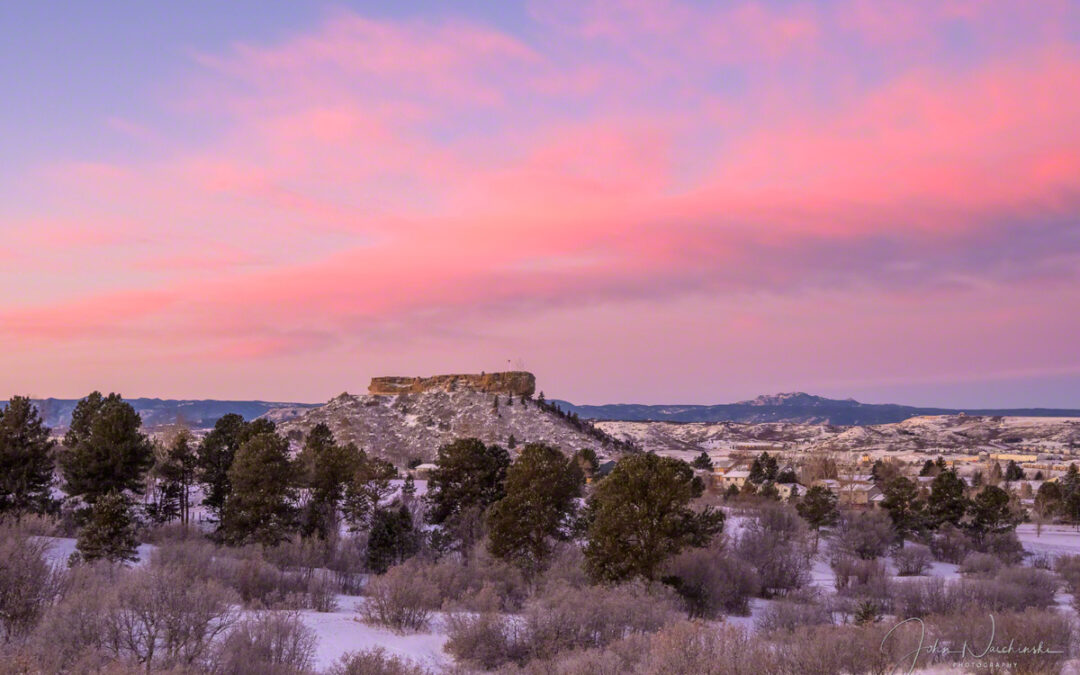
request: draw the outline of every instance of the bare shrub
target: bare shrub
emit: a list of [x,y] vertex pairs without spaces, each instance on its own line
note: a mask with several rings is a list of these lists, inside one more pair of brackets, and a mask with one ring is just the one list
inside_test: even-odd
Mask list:
[[312,667],[317,638],[313,631],[304,624],[296,612],[261,612],[238,623],[222,643],[215,656],[213,672],[220,675],[245,675],[249,673],[264,673],[270,675],[290,675],[304,673]]
[[211,580],[194,580],[175,569],[151,567],[133,570],[122,577],[113,602],[106,608],[105,617],[111,648],[116,654],[146,665],[147,669],[192,666],[204,663],[212,647],[237,618],[231,607],[237,600],[234,593]]
[[1024,550],[1022,545],[1014,531],[994,533],[985,535],[979,550],[997,556],[1005,565],[1015,565],[1020,563],[1023,559]]
[[171,522],[144,529],[140,534],[142,541],[159,546],[164,544],[176,542],[205,541],[206,537],[203,532],[194,525]]
[[522,636],[522,627],[512,618],[494,613],[487,612],[479,614],[463,613],[450,615],[447,620],[447,640],[444,649],[460,662],[490,670],[512,662],[521,663],[528,659],[528,648]]
[[802,626],[833,624],[832,612],[822,604],[816,596],[809,594],[798,596],[771,603],[756,620],[755,624],[758,630],[764,633],[769,633],[779,631],[786,631],[790,632]]
[[115,593],[114,585],[117,575],[108,563],[100,563],[93,565],[82,565],[69,571],[64,580],[60,601],[47,610],[31,638],[31,650],[44,672],[95,672],[95,666],[102,666],[111,660],[108,635],[109,631],[107,616],[113,606]]
[[560,651],[579,648],[600,647],[632,633],[654,631],[677,618],[678,600],[670,590],[663,587],[650,588],[638,581],[614,587],[596,586],[578,589],[567,586],[556,586],[528,603],[525,610],[526,637],[531,658],[549,658]]
[[458,554],[448,555],[435,562],[424,563],[415,560],[409,562],[417,583],[423,583],[433,589],[440,602],[431,609],[463,610],[479,612],[516,611],[521,608],[528,594],[526,582],[517,568],[491,556],[482,542],[474,549],[474,554],[467,558]]
[[881,511],[873,510],[862,512],[848,512],[843,515],[837,527],[833,545],[835,552],[853,556],[864,560],[875,559],[884,555],[895,538],[895,534],[892,523],[887,514]]
[[665,582],[670,584],[684,600],[690,617],[713,618],[722,613],[744,615],[749,614],[749,599],[762,585],[754,569],[747,563],[726,552],[720,545],[706,548],[690,549],[677,556],[668,563]]
[[[966,612],[925,618],[926,642],[951,645],[953,650],[949,655],[938,655],[936,663],[963,660],[977,664],[986,661],[1006,661],[1014,664],[1008,671],[1014,673],[1037,673],[1054,674],[1062,672],[1065,664],[1076,652],[1071,622],[1067,617],[1052,611],[1029,609],[1023,612],[995,612],[991,615],[973,616]],[[972,646],[976,653],[981,653],[991,644],[996,650],[1012,647],[1006,654],[990,651],[984,657],[972,656]],[[932,656],[918,660],[921,666],[936,664]],[[960,647],[966,641],[970,650],[964,656]]]
[[414,662],[389,654],[383,647],[375,647],[370,649],[347,653],[341,657],[329,671],[327,675],[427,675],[429,671]]
[[959,565],[972,548],[970,538],[961,530],[950,523],[946,523],[936,532],[930,540],[929,547],[934,559]]
[[585,559],[583,549],[575,542],[559,542],[554,548],[550,565],[541,575],[536,586],[541,589],[560,584],[576,587],[584,587],[591,584],[584,566]]
[[1039,552],[1031,554],[1029,562],[1031,566],[1035,568],[1049,570],[1053,569],[1053,559],[1047,552]]
[[778,672],[778,664],[774,652],[740,628],[728,625],[716,627],[705,624],[683,621],[664,628],[658,632],[645,638],[647,648],[635,672],[642,673],[697,673],[705,675],[724,675],[740,673],[757,673]]
[[1054,562],[1054,569],[1061,577],[1064,581],[1069,592],[1074,595],[1074,603],[1080,601],[1080,598],[1076,598],[1080,589],[1080,555],[1061,555],[1056,558]]
[[908,545],[894,553],[893,560],[897,567],[899,576],[919,576],[924,574],[930,567],[931,555],[929,550],[926,546],[916,545]]
[[33,539],[22,532],[3,526],[0,530],[0,637],[4,643],[21,640],[31,632],[58,591],[58,575],[47,561],[46,554],[49,544],[39,539]]
[[928,578],[907,580],[895,583],[893,589],[893,605],[895,614],[902,618],[920,618],[930,614],[948,612],[954,610],[950,605],[952,600],[946,589],[945,580],[940,578]]
[[1030,607],[1045,609],[1055,604],[1055,595],[1058,585],[1056,577],[1048,571],[1025,567],[1008,567],[999,571],[993,580],[995,585],[1010,590],[1008,597],[1008,609],[1019,610],[1024,610]]
[[366,599],[362,612],[365,621],[390,628],[399,632],[424,630],[428,624],[431,612],[438,607],[440,599],[437,591],[416,574],[422,565],[411,560],[391,568],[384,575],[372,578],[365,588]]
[[775,644],[781,664],[779,671],[809,675],[834,675],[838,673],[889,673],[900,657],[902,650],[882,641],[883,631],[873,627],[815,625],[798,627]]
[[749,522],[736,544],[735,553],[757,571],[760,581],[759,593],[764,597],[782,595],[803,587],[809,582],[813,545],[807,526],[791,507],[772,503],[761,508],[755,518]]
[[989,553],[972,552],[965,557],[959,568],[959,572],[966,575],[977,576],[992,577],[1001,569],[1002,565],[1000,559]]
[[570,651],[598,649],[634,634],[655,632],[678,616],[677,600],[671,591],[661,586],[650,588],[639,581],[615,587],[595,586],[576,588],[566,585],[553,586],[527,604],[523,618],[492,614],[452,616],[449,620],[447,650],[461,661],[486,668],[493,668],[506,664],[556,659]]

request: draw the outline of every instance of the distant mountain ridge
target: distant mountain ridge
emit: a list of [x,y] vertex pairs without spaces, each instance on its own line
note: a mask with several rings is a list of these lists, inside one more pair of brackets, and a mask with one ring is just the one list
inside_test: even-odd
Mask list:
[[[227,414],[236,413],[249,420],[283,408],[315,408],[317,404],[261,401],[257,400],[237,401],[209,400],[183,400],[148,398],[125,399],[142,417],[143,426],[147,428],[160,427],[175,424],[182,424],[193,429],[211,428],[217,420]],[[70,423],[72,412],[80,399],[32,399],[48,427],[55,429],[65,429]]]
[[922,407],[893,404],[869,404],[850,399],[832,399],[800,392],[790,392],[763,396],[730,404],[704,405],[656,405],[634,404],[577,405],[564,401],[554,401],[565,411],[575,413],[583,419],[606,421],[637,421],[688,422],[731,422],[750,423],[783,422],[853,426],[896,423],[916,416],[961,414],[1012,417],[1080,417],[1080,410],[1040,408],[982,409],[965,409]]

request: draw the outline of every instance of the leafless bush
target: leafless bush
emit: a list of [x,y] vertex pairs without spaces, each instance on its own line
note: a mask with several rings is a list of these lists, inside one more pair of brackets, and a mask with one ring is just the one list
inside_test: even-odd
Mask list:
[[584,587],[591,584],[584,567],[584,554],[580,546],[574,542],[556,544],[549,566],[540,576],[537,586],[541,589],[560,584],[576,587]]
[[264,673],[270,675],[290,675],[303,673],[311,669],[317,638],[312,630],[303,624],[298,614],[293,612],[267,611],[240,622],[228,635],[215,656],[213,672],[219,675],[245,675],[249,673]]
[[677,617],[677,600],[669,590],[662,587],[649,588],[639,582],[616,587],[594,586],[582,588],[560,585],[550,588],[527,604],[523,618],[491,614],[453,616],[449,621],[447,650],[461,661],[486,668],[491,668],[513,662],[522,663],[535,660],[550,660],[572,650],[598,649],[633,634],[654,632]]
[[384,575],[372,578],[365,588],[366,600],[362,613],[365,621],[387,627],[399,632],[423,630],[428,624],[431,612],[438,607],[440,600],[438,592],[416,575],[422,564],[410,560],[387,571]]
[[1002,565],[1001,561],[994,555],[986,553],[972,552],[965,557],[959,568],[959,572],[966,575],[977,576],[992,577],[1001,569]]
[[682,596],[691,617],[702,617],[713,618],[722,613],[744,615],[749,614],[749,599],[762,586],[757,574],[749,564],[732,555],[719,546],[712,546],[707,548],[689,549],[669,562],[665,579]]
[[893,556],[893,560],[897,567],[899,576],[921,576],[930,566],[931,556],[928,548],[920,545],[908,545],[896,552]]
[[792,631],[801,626],[833,624],[833,618],[829,609],[823,605],[815,595],[808,594],[801,595],[771,603],[756,620],[755,624],[758,630],[764,633],[770,633],[778,631]]
[[526,629],[530,655],[534,658],[547,658],[560,651],[569,649],[599,647],[636,632],[653,632],[676,618],[678,602],[673,592],[663,587],[649,588],[639,581],[614,587],[594,586],[581,589],[564,586],[554,587],[527,604],[525,612]]
[[1080,604],[1080,567],[1080,555],[1063,555],[1056,558],[1054,562],[1054,568],[1064,581],[1069,592],[1074,595],[1074,604]]
[[765,506],[759,510],[757,517],[750,521],[737,542],[735,550],[739,557],[757,570],[760,580],[759,593],[764,597],[782,595],[803,587],[808,583],[813,545],[806,525],[793,509],[785,505],[774,504]]
[[1047,552],[1039,552],[1031,554],[1029,562],[1032,567],[1040,569],[1049,570],[1053,569],[1053,559]]
[[773,651],[741,629],[730,625],[712,626],[705,624],[684,621],[668,626],[656,633],[642,638],[646,648],[635,672],[640,673],[695,673],[707,675],[718,675],[777,672],[778,663]]
[[347,653],[341,657],[333,667],[328,671],[328,675],[427,675],[430,671],[413,662],[390,654],[382,647],[375,647],[370,649]]
[[953,611],[951,605],[952,599],[946,589],[945,580],[940,578],[929,578],[900,581],[895,584],[893,590],[893,601],[894,611],[897,616],[903,618],[917,618],[936,613],[942,613]]
[[895,534],[891,521],[886,513],[876,510],[863,512],[848,512],[843,515],[837,527],[833,545],[836,552],[853,556],[864,560],[875,559],[884,555],[895,538]]
[[974,613],[1023,611],[1029,608],[1044,609],[1053,605],[1057,582],[1056,577],[1048,571],[1024,567],[1002,568],[993,578],[974,578],[948,583],[940,579],[914,580],[897,585],[894,595],[895,610],[897,614],[906,617],[921,617],[931,614]]
[[1022,561],[1024,552],[1023,547],[1014,531],[989,534],[983,538],[980,550],[996,556],[1004,563],[1008,565],[1016,565]]
[[[1067,617],[1052,611],[1029,609],[1022,612],[996,612],[980,616],[963,613],[927,617],[925,621],[926,633],[924,643],[937,643],[948,646],[952,651],[946,656],[937,655],[936,663],[954,661],[962,659],[976,665],[993,661],[1004,661],[1013,664],[1008,671],[1012,673],[1049,674],[1062,672],[1065,662],[1075,655],[1076,651],[1071,622]],[[935,665],[935,658],[929,657],[919,659],[919,666]],[[973,656],[971,652],[982,653],[991,645],[995,648],[983,656]],[[961,645],[966,641],[969,646],[968,652],[963,655]],[[999,651],[1011,647],[1011,651],[1003,653]]]
[[206,540],[204,533],[195,526],[190,524],[185,525],[178,522],[171,522],[147,528],[140,533],[140,538],[145,542],[160,546],[168,543]]
[[151,567],[131,571],[122,578],[113,603],[106,608],[105,617],[111,647],[117,655],[131,659],[151,669],[194,666],[204,663],[211,649],[238,617],[230,607],[238,601],[234,593],[211,580],[194,580],[176,569]]
[[951,524],[944,524],[932,537],[929,544],[930,550],[935,559],[955,564],[961,563],[971,549],[971,540],[963,531]]
[[448,639],[443,648],[460,662],[484,669],[494,669],[509,663],[522,663],[528,660],[528,646],[523,636],[523,627],[515,618],[489,612],[476,614],[472,613],[451,614],[447,620],[447,629]]
[[479,612],[498,611],[516,611],[520,609],[528,594],[525,582],[519,570],[491,556],[482,541],[468,558],[454,553],[433,562],[410,561],[409,567],[413,572],[416,582],[425,584],[434,590],[437,601],[433,609],[462,610]]
[[9,527],[1,527],[0,532],[0,644],[22,640],[32,631],[42,614],[58,592],[58,575],[47,561],[46,554],[49,544],[39,539],[33,539],[22,532]]
[[904,652],[895,641],[883,643],[883,630],[873,627],[813,625],[799,627],[775,643],[778,658],[782,664],[778,671],[811,675],[833,675],[839,673],[882,673],[893,672],[893,667]]

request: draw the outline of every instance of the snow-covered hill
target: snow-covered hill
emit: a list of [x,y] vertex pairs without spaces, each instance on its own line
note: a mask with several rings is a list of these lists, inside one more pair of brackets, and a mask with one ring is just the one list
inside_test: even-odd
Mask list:
[[777,423],[743,424],[731,422],[711,423],[633,422],[597,421],[596,426],[613,436],[633,442],[645,450],[661,452],[725,448],[740,444],[766,442],[783,444],[790,449],[827,449],[841,451],[867,451],[886,450],[909,452],[921,450],[951,452],[1024,452],[1069,454],[1080,453],[1080,418],[974,416],[974,415],[916,416],[900,423],[860,426],[837,426],[820,424]]
[[353,442],[365,450],[402,465],[413,459],[432,460],[441,445],[461,437],[476,437],[488,443],[497,443],[509,448],[511,436],[518,447],[527,442],[544,441],[556,445],[569,454],[588,446],[602,456],[622,450],[615,441],[587,423],[576,421],[546,408],[533,399],[488,393],[463,388],[450,391],[439,390],[393,395],[340,395],[323,406],[312,409],[280,409],[269,412],[266,417],[278,423],[279,430],[297,442],[316,424],[326,422],[340,442]]

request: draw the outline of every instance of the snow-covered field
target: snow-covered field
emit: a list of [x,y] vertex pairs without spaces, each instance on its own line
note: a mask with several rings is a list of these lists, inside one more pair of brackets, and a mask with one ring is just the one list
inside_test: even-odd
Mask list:
[[302,621],[318,635],[319,640],[316,650],[316,668],[321,671],[327,669],[345,653],[379,646],[393,654],[411,659],[434,669],[451,664],[451,659],[441,650],[447,638],[442,630],[443,618],[440,614],[435,616],[428,631],[419,633],[401,634],[363,623],[358,612],[364,599],[351,596],[338,596],[339,607],[337,611],[329,613],[306,611],[301,613]]

